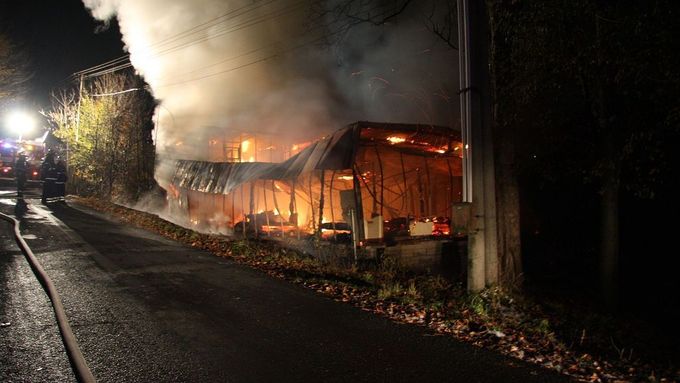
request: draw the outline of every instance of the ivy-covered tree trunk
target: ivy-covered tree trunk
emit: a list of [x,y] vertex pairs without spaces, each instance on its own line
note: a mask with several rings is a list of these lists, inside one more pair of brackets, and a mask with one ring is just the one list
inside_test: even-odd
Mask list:
[[507,101],[499,98],[499,85],[507,83],[498,70],[499,60],[507,54],[498,50],[504,47],[497,42],[499,25],[494,1],[488,0],[487,7],[490,34],[489,55],[492,102],[492,126],[494,139],[495,176],[497,211],[499,282],[502,287],[511,290],[517,290],[521,288],[523,283],[523,270],[521,249],[519,188],[515,166],[515,148],[514,135],[511,129],[511,125],[504,121],[510,118],[503,114],[504,109],[501,104]]
[[[498,224],[498,244],[500,284],[504,287],[512,290],[521,289],[523,282],[523,272],[521,252],[520,224],[519,188],[514,168],[514,146],[511,140],[504,140],[496,145],[496,189]],[[499,133],[495,137],[503,137]]]

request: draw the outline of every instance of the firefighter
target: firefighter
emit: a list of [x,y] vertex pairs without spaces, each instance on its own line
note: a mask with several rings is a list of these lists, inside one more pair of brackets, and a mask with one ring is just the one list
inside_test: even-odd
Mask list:
[[64,161],[60,158],[58,158],[55,167],[55,174],[56,178],[55,187],[55,195],[63,199],[65,196],[65,184],[68,179],[66,165]]
[[54,154],[50,149],[44,159],[41,165],[41,178],[43,181],[42,197],[41,200],[43,204],[47,202],[47,198],[50,198],[54,192],[55,185],[56,179],[56,166],[54,158]]
[[26,156],[23,152],[20,152],[16,161],[14,168],[17,186],[17,192],[20,196],[22,194],[25,187],[27,176],[26,178],[26,174],[28,169],[28,165],[27,161]]

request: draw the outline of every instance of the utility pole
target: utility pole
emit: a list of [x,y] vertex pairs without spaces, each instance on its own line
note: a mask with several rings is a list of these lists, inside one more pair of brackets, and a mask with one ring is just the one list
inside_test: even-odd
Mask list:
[[467,286],[469,291],[478,291],[484,288],[498,283],[498,252],[493,144],[491,125],[491,111],[488,56],[488,19],[484,1],[472,0],[458,0],[459,63],[461,110],[461,129],[463,144],[463,201],[471,204],[471,216],[468,234]]
[[79,92],[79,96],[77,109],[76,124],[75,137],[75,141],[78,142],[79,138],[80,115],[81,102],[82,98],[83,80],[84,78],[82,73],[80,76]]

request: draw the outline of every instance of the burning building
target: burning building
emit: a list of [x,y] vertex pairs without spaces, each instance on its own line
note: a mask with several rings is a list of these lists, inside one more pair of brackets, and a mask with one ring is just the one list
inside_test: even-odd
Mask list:
[[313,143],[287,145],[280,140],[272,141],[265,137],[238,137],[223,142],[224,161],[177,161],[169,195],[172,208],[181,212],[195,225],[228,234],[283,235],[301,235],[317,233],[326,239],[350,232],[358,243],[389,243],[415,237],[450,236],[454,234],[449,223],[453,203],[461,202],[462,184],[462,146],[459,133],[447,127],[426,125],[356,122]]

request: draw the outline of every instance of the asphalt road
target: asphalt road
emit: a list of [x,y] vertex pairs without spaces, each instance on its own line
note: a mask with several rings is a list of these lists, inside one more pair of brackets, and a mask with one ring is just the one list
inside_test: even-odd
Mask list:
[[[82,207],[71,205],[42,205],[37,198],[27,198],[28,206],[22,210],[10,192],[0,193],[0,212],[19,215],[26,240],[56,285],[83,353],[95,377],[101,382],[537,382],[567,381],[563,377],[457,341],[449,337],[432,335],[420,327],[395,323],[246,267],[123,224]],[[3,224],[0,236],[0,382],[68,382],[74,380],[48,300],[12,239],[9,224]]]

